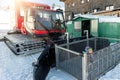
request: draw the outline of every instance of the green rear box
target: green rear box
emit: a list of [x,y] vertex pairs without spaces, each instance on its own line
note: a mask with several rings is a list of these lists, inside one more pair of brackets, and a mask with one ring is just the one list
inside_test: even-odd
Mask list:
[[77,17],[78,18],[74,18],[71,22],[70,20],[67,24],[67,30],[65,30],[69,33],[70,37],[70,38],[74,38],[79,37],[86,36],[84,32],[86,31],[84,30],[88,30],[89,31],[89,35],[96,36],[98,36],[98,19],[91,18]]
[[98,31],[99,37],[103,37],[114,38],[120,38],[120,23],[114,22],[101,22],[103,23],[99,23]]

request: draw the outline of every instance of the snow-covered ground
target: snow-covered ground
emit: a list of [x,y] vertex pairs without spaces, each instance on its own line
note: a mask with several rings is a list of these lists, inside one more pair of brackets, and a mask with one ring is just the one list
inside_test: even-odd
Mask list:
[[115,68],[108,72],[103,76],[98,80],[120,80],[120,62]]
[[46,80],[78,80],[76,78],[67,73],[60,70],[56,70],[56,68],[52,68],[54,69],[51,69],[47,77],[46,76]]
[[[37,61],[38,57],[40,56],[41,52],[35,54],[24,56],[17,56],[11,52],[11,50],[7,47],[5,43],[1,41],[0,44],[0,80],[33,80],[33,68],[32,63]],[[47,80],[77,80],[74,77],[60,70],[56,70],[56,68],[52,68],[54,69],[51,69],[46,79]],[[3,35],[5,35],[5,33],[0,33],[2,38]]]
[[[40,53],[35,54],[31,55],[23,56],[17,56],[12,53],[10,49],[6,46],[4,42],[0,42],[0,80],[33,80],[33,68],[32,63],[38,60],[36,59],[39,57]],[[56,68],[52,68],[54,69],[51,69],[46,79],[47,80],[78,80],[76,79],[72,76],[60,70],[56,70]],[[120,80],[120,64],[118,64],[115,68],[110,71],[100,78],[99,80]]]
[[40,53],[32,55],[26,56],[17,56],[12,53],[10,49],[6,46],[4,42],[0,42],[0,80],[32,80],[31,77],[32,75],[31,74],[33,73],[33,69],[32,62],[35,62],[40,54]]

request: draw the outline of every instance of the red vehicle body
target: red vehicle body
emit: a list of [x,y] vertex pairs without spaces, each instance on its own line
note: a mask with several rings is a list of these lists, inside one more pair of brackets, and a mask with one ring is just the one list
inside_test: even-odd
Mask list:
[[27,2],[15,0],[14,2],[15,18],[15,24],[14,29],[21,32],[23,34],[30,34],[36,36],[48,36],[61,35],[65,33],[65,26],[64,22],[63,24],[61,24],[64,20],[62,12],[60,11],[51,10],[49,5],[44,4],[40,4],[31,2]]

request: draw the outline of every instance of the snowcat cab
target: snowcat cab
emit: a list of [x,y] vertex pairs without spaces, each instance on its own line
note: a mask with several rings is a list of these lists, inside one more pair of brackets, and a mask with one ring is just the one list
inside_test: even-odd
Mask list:
[[[64,22],[63,13],[61,10],[50,10],[50,6],[43,4],[34,3],[30,2],[26,2],[20,1],[22,2],[18,2],[20,3],[17,7],[16,10],[16,22],[17,24],[15,25],[15,29],[19,31],[23,34],[29,34],[33,36],[45,36],[54,37],[58,37],[65,33],[65,26]],[[19,16],[21,15],[21,12],[23,16]],[[18,3],[17,1],[16,3],[18,4]]]

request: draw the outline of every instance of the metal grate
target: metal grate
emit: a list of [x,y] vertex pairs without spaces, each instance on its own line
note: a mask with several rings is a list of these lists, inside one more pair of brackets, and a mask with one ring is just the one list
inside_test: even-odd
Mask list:
[[57,68],[61,69],[61,70],[65,71],[70,74],[81,80],[82,78],[82,73],[81,75],[82,71],[82,63],[81,65],[82,61],[82,57],[80,55],[82,54],[68,50],[61,47],[56,46],[56,53],[57,51],[56,58],[57,56],[56,60],[57,64],[56,63]]
[[[94,52],[91,55],[86,53],[85,51],[84,53],[85,49],[85,48],[87,44],[86,44],[88,40],[77,41],[65,44],[59,45],[60,46],[56,45],[55,47],[56,51],[56,60],[57,68],[65,71],[66,72],[67,72],[75,77],[79,80],[87,80],[85,79],[92,80],[97,80],[100,76],[104,74],[115,66],[120,60],[120,45],[119,41],[116,41],[116,44],[110,46],[110,42],[114,40],[105,39],[101,38],[90,38],[89,41],[89,46],[92,47]],[[87,54],[86,56],[83,54]]]
[[102,75],[114,67],[120,60],[120,43],[116,44],[112,45],[114,46],[110,46],[106,48],[105,48],[93,53],[93,61],[94,59],[93,63],[90,63],[89,61],[88,66],[88,80],[97,80],[100,76],[101,75]]

